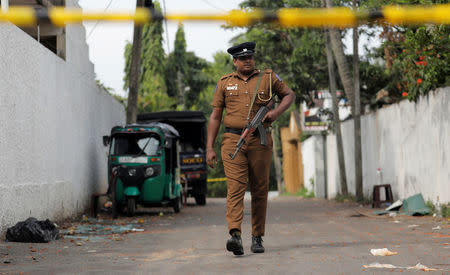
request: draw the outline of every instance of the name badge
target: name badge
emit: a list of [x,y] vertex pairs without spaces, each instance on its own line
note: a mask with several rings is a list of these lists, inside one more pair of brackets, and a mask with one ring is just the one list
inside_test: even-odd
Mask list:
[[238,88],[237,84],[236,84],[232,86],[227,86],[227,90],[237,90]]

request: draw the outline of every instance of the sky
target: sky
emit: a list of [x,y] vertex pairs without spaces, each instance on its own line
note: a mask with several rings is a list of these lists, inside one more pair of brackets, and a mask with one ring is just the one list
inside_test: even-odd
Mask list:
[[[90,22],[83,23],[86,29],[86,40],[89,46],[90,59],[94,64],[97,77],[106,87],[112,88],[114,93],[126,97],[127,92],[123,90],[124,64],[124,50],[127,41],[133,41],[133,23]],[[213,61],[213,55],[219,51],[225,51],[230,46],[229,41],[235,36],[243,32],[243,29],[226,30],[221,27],[221,22],[183,22],[188,51],[193,51],[196,55],[209,61]],[[242,0],[159,0],[164,13],[164,3],[165,5],[165,12],[170,13],[180,12],[189,13],[215,13],[226,12],[237,8]],[[86,11],[134,11],[136,4],[136,0],[79,0],[79,5]],[[163,47],[167,54],[168,46],[172,52],[178,22],[167,21],[168,32],[163,33]],[[361,37],[358,54],[363,55],[363,46],[368,43],[371,47],[379,45],[378,37]],[[350,55],[352,51],[352,32],[348,31],[344,41],[346,45],[345,52]],[[162,25],[166,30],[166,24]]]
[[[83,23],[86,29],[87,42],[89,46],[90,59],[94,64],[97,77],[106,87],[110,87],[114,89],[114,93],[124,96],[127,94],[123,89],[124,65],[124,49],[127,41],[132,41],[133,37],[133,23],[89,22],[91,23]],[[213,61],[213,55],[218,51],[225,51],[229,46],[233,46],[229,44],[230,39],[242,32],[242,29],[228,30],[222,29],[219,22],[185,22],[184,27],[188,51],[193,51],[196,55],[209,61]],[[165,0],[166,13],[183,12],[201,12],[218,13],[236,9],[242,0],[229,0],[225,1],[211,0]],[[86,11],[104,11],[107,7],[107,11],[134,11],[136,4],[136,0],[79,0],[79,5]],[[163,35],[164,40],[163,47],[167,53],[168,46],[173,50],[173,45],[178,23],[171,21],[167,23],[169,45],[167,45],[166,32]],[[163,9],[164,1],[160,0],[160,3]]]

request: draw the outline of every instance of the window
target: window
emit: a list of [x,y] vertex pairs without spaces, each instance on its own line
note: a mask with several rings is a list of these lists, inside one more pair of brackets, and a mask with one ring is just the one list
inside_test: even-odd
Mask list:
[[[66,40],[65,27],[58,27],[54,26],[49,22],[38,22],[37,26],[29,27],[21,27],[21,29],[37,40],[41,44],[54,53],[63,59],[67,58],[66,57]],[[30,6],[37,10],[37,11],[41,10],[45,12],[51,7],[60,6],[65,6],[65,0],[0,0],[1,1],[8,1],[10,6]]]

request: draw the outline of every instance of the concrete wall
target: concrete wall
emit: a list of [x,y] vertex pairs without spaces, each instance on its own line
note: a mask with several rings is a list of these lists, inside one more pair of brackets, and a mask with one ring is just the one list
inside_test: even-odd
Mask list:
[[[66,30],[67,46],[67,57],[64,61],[17,27],[10,24],[1,24],[0,29],[0,192],[0,235],[10,226],[31,216],[41,219],[59,220],[85,210],[89,205],[90,194],[107,190],[106,160],[107,152],[102,143],[102,135],[109,134],[111,127],[125,122],[125,114],[123,106],[96,85],[93,64],[89,61],[88,48],[85,42],[85,29],[80,25],[69,26]],[[75,6],[75,1],[67,1],[69,6]]]
[[[450,203],[450,86],[431,93],[427,96],[419,99],[416,103],[405,100],[361,117],[363,172],[363,188],[364,196],[371,197],[373,186],[382,182],[390,184],[393,190],[394,199],[403,199],[420,192],[426,200],[436,203]],[[353,119],[342,123],[342,128],[348,190],[355,195]],[[340,191],[339,173],[337,161],[336,139],[334,135],[329,135],[327,139],[327,175],[328,197],[332,198]],[[308,161],[318,161],[307,158],[304,154],[305,172],[305,179],[311,172],[306,169]],[[311,142],[302,144],[304,153],[310,151]],[[376,173],[379,167],[381,171],[381,176]],[[322,158],[317,152],[314,158]]]

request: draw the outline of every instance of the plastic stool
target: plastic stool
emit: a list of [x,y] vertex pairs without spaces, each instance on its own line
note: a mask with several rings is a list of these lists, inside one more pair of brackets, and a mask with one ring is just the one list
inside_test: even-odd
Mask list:
[[[377,208],[381,207],[381,204],[387,202],[393,203],[393,197],[391,188],[390,184],[385,184],[383,185],[375,185],[373,189],[373,197],[372,208],[378,207]],[[380,189],[383,188],[385,189],[385,197],[386,199],[382,201],[380,199]]]

